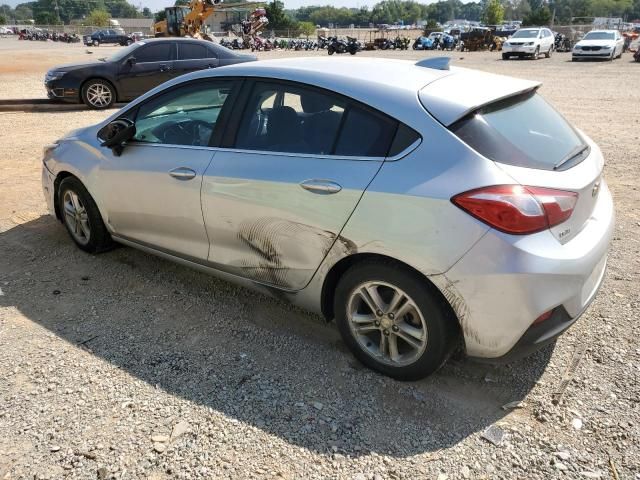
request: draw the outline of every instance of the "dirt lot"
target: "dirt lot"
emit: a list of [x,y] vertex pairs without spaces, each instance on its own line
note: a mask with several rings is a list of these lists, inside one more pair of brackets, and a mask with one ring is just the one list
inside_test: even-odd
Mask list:
[[[62,227],[47,215],[40,187],[41,148],[69,130],[97,122],[108,114],[92,112],[0,114],[0,479],[63,478],[287,478],[407,479],[428,478],[585,478],[640,479],[640,350],[639,335],[640,219],[640,126],[638,119],[640,65],[632,63],[629,53],[612,63],[571,63],[567,54],[555,54],[550,60],[502,62],[496,53],[454,53],[454,64],[543,81],[542,94],[573,122],[599,143],[607,159],[606,176],[616,201],[617,225],[605,286],[587,313],[557,344],[524,361],[496,369],[460,360],[452,361],[429,380],[402,384],[365,370],[347,353],[334,326],[296,309],[126,247],[98,256],[88,256],[73,246]],[[0,40],[0,98],[42,97],[44,71],[57,63],[98,56],[113,49],[101,47],[88,55],[86,47]],[[551,398],[575,360],[581,358],[559,406]],[[497,446],[481,437],[486,428],[493,425],[506,435]],[[418,59],[428,54],[411,52],[384,52],[388,56]],[[523,401],[516,410],[500,408],[513,401]],[[259,55],[268,58],[290,54],[269,52]]]

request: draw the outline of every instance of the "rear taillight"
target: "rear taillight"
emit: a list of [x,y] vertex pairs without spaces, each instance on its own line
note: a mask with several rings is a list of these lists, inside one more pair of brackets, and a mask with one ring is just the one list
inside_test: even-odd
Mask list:
[[492,227],[506,233],[520,235],[539,232],[564,222],[570,217],[577,202],[578,194],[574,192],[538,187],[515,185],[497,185],[471,190],[455,196],[451,199],[455,205]]

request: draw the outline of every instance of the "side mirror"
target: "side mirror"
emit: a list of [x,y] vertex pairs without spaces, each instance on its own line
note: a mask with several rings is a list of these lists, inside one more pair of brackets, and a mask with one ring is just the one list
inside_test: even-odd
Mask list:
[[135,57],[129,57],[126,62],[130,67],[131,67],[137,63],[137,61]]
[[102,140],[101,147],[105,147],[110,148],[115,156],[120,156],[124,148],[125,143],[136,135],[136,128],[134,123],[127,119],[118,119],[111,122],[98,131],[98,139]]

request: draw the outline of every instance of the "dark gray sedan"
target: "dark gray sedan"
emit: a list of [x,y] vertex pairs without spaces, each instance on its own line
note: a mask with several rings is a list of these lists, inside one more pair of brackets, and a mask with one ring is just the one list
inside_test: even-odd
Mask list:
[[68,64],[55,67],[46,73],[45,84],[49,98],[75,102],[83,102],[92,109],[107,109],[117,101],[130,101],[164,82],[189,72],[256,60],[255,56],[238,54],[231,50],[211,42],[189,38],[172,38],[170,39],[154,39],[137,42],[117,52],[111,56],[97,61]]

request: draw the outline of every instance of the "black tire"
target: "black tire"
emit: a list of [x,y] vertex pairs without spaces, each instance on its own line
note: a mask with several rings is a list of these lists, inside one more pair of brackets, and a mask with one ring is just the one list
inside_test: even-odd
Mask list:
[[92,44],[94,47],[98,47],[100,46],[100,42],[98,40],[94,40],[93,39]]
[[504,60],[508,60],[510,59],[510,55],[505,53],[502,54],[502,59]]
[[352,49],[348,52],[352,55],[355,55],[357,52],[357,50],[353,49]]
[[[115,245],[103,222],[101,215],[93,199],[82,183],[75,177],[68,177],[63,179],[58,188],[57,202],[62,217],[62,221],[70,236],[79,248],[88,253],[99,253],[110,249]],[[89,227],[89,234],[86,242],[81,242],[74,233],[72,225],[68,215],[65,212],[65,197],[68,192],[72,192],[78,197],[82,204],[87,215],[87,219]]]
[[550,58],[552,54],[553,46],[551,46],[548,51],[548,52],[545,53],[545,57],[548,58]]
[[[81,93],[81,101],[90,108],[98,110],[101,110],[109,108],[116,102],[116,91],[112,84],[105,80],[99,79],[91,79],[82,86]],[[91,91],[95,88],[100,88],[105,90],[103,91],[108,91],[108,100],[105,96],[105,100],[100,103],[91,96]]]
[[333,55],[335,52],[335,48],[331,46],[329,46],[327,50],[328,54],[329,55]]
[[[336,288],[334,303],[334,309],[337,326],[344,341],[357,359],[370,368],[398,380],[418,380],[431,374],[441,367],[452,353],[458,333],[457,321],[452,316],[446,302],[425,278],[403,266],[391,261],[365,261],[350,268],[341,278]],[[408,295],[419,309],[426,324],[427,338],[426,348],[411,364],[395,366],[377,360],[360,345],[351,330],[347,311],[350,298],[357,287],[366,282],[383,282],[394,286]],[[378,335],[382,337],[382,330]]]
[[537,60],[539,57],[540,52],[540,48],[538,47],[537,46],[535,52],[531,55],[532,60]]

